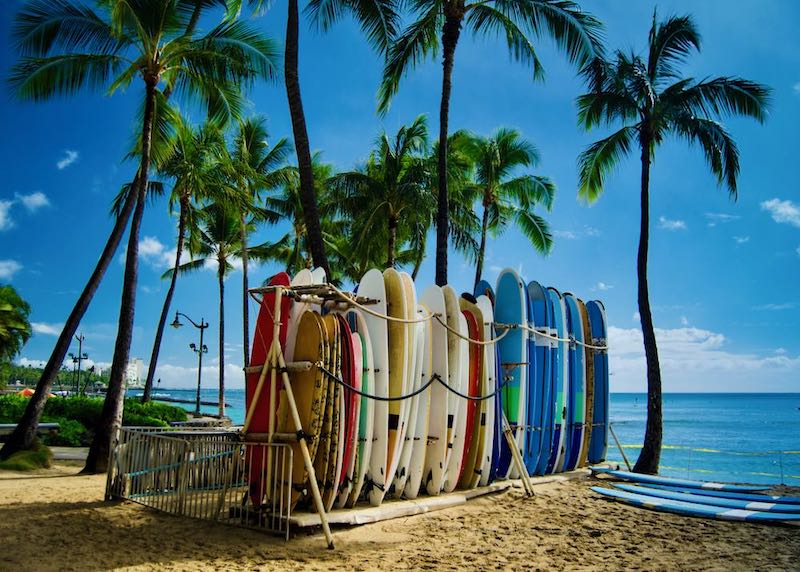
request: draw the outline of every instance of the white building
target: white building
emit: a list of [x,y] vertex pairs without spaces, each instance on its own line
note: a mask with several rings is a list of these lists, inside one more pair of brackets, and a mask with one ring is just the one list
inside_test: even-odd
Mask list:
[[143,387],[145,379],[144,374],[144,366],[143,361],[139,358],[132,358],[127,365],[125,375],[126,383],[128,387]]

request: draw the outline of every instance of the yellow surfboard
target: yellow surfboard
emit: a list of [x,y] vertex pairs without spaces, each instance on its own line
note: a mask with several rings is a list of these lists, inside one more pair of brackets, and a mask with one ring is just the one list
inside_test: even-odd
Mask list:
[[[388,321],[387,328],[388,332],[389,368],[389,396],[394,397],[402,395],[406,386],[408,359],[407,336],[407,328],[406,324],[394,321]],[[388,489],[392,482],[399,462],[399,458],[402,448],[402,440],[404,436],[404,417],[407,400],[389,402],[387,458],[387,469],[384,486]],[[384,277],[387,301],[387,312],[389,316],[403,319],[407,319],[408,315],[406,308],[404,287],[399,273],[392,268],[384,270]]]
[[[581,454],[575,468],[586,466],[593,421],[594,397],[594,350],[586,348],[585,354],[586,386],[585,427]],[[591,344],[591,331],[589,317],[585,304],[581,299],[577,299],[578,304],[583,324],[585,342]]]

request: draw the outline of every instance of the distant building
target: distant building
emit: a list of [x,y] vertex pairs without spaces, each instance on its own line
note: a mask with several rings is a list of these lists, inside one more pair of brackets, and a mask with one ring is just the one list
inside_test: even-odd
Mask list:
[[125,375],[126,383],[129,388],[142,387],[144,384],[144,366],[143,361],[139,358],[134,358],[129,361],[127,366]]

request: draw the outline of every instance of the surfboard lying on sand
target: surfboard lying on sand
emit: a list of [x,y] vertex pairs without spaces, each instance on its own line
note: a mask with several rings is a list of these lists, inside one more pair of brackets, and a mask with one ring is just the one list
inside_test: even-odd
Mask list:
[[752,501],[721,497],[715,497],[673,490],[668,488],[658,489],[645,486],[620,483],[615,484],[615,488],[632,493],[657,497],[671,500],[682,501],[715,506],[765,512],[800,513],[800,504],[778,503],[766,501]]
[[639,506],[665,512],[669,512],[677,514],[735,521],[760,522],[777,522],[800,521],[800,514],[788,513],[775,513],[738,509],[665,499],[618,490],[599,487],[592,487],[593,491],[606,497],[621,501],[634,506]]
[[747,501],[783,504],[796,504],[800,505],[800,497],[773,495],[769,495],[761,493],[742,493],[700,489],[693,489],[687,488],[653,484],[648,484],[647,487],[651,489],[670,490],[676,492],[682,492],[705,496],[733,499]]
[[755,485],[737,485],[726,483],[703,481],[698,481],[681,479],[622,471],[604,468],[599,468],[593,467],[592,471],[596,473],[603,473],[624,480],[641,483],[667,485],[696,489],[703,489],[732,492],[754,492],[768,490],[768,487]]

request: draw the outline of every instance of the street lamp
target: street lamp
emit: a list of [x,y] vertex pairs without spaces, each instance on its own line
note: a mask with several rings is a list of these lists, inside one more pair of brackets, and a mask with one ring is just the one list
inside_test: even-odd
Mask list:
[[200,330],[199,346],[192,343],[188,346],[198,355],[198,371],[195,416],[200,416],[200,410],[201,400],[200,396],[201,384],[202,360],[203,354],[208,352],[207,346],[203,344],[204,330],[210,325],[204,322],[202,316],[199,325],[185,314],[180,312],[176,311],[175,318],[171,326],[177,329],[184,325],[179,321],[179,315],[185,318],[196,328]]
[[81,362],[89,358],[88,354],[82,351],[82,344],[86,337],[81,333],[80,335],[76,335],[75,338],[79,343],[78,354],[77,356],[71,353],[68,354],[77,370],[76,381],[76,395],[80,395],[81,391],[80,381],[81,367]]

